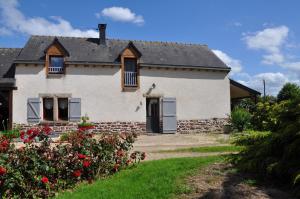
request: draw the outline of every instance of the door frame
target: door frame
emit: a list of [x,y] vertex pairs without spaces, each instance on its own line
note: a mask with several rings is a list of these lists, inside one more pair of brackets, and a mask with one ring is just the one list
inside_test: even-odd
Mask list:
[[7,128],[8,130],[12,129],[13,125],[12,118],[13,120],[13,90],[10,89],[0,88],[0,91],[4,91],[8,92],[8,108],[7,106],[8,110],[8,124]]
[[[159,133],[161,132],[160,123],[160,99],[162,98],[158,97],[146,97],[146,131],[148,133]],[[148,100],[150,101],[152,99],[156,99],[157,101],[157,112],[158,114],[156,124],[157,125],[155,129],[157,129],[157,132],[154,132],[151,127],[152,124],[153,126],[153,124],[150,120],[150,124],[149,123],[148,117],[149,118],[147,115],[148,115],[148,106],[149,108]],[[149,126],[147,125],[151,125],[150,126],[150,129]]]

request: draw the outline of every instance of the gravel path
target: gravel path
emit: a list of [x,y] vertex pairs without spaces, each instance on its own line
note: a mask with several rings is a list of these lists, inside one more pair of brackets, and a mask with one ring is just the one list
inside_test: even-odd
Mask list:
[[146,152],[147,157],[146,160],[153,160],[182,157],[197,157],[213,155],[228,154],[228,152],[222,153],[208,153],[188,152],[184,152],[158,153],[159,151],[166,150],[173,150],[183,148],[187,148],[205,146],[228,145],[229,135],[221,134],[153,134],[149,135],[140,135],[134,145],[133,151],[134,150]]
[[155,160],[164,159],[173,158],[190,157],[197,157],[212,156],[219,155],[232,154],[232,152],[212,152],[208,153],[194,152],[182,152],[174,153],[176,152],[166,153],[158,153],[152,152],[154,153],[149,152],[145,154],[147,155],[146,161]]

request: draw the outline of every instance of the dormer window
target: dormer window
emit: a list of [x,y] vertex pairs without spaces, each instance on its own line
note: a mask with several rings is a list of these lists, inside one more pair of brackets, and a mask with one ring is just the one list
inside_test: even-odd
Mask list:
[[49,74],[62,74],[64,71],[64,57],[62,56],[50,56],[50,61],[48,71]]
[[136,87],[138,85],[137,76],[137,60],[134,58],[124,58],[124,86],[127,87]]
[[54,38],[53,42],[45,49],[45,61],[46,73],[47,77],[51,77],[52,75],[57,76],[55,75],[60,75],[58,76],[65,74],[66,71],[65,66],[65,60],[69,55],[68,51],[65,49],[63,45],[59,42],[58,38]]
[[138,89],[140,80],[139,77],[139,63],[138,65],[141,55],[141,54],[131,41],[129,43],[125,49],[124,49],[120,55],[121,60],[122,78],[122,90],[124,91],[134,89]]

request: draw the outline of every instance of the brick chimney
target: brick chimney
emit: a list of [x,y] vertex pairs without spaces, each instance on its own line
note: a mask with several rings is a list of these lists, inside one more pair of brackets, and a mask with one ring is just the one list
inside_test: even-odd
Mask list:
[[99,45],[106,45],[106,24],[98,24],[99,34]]

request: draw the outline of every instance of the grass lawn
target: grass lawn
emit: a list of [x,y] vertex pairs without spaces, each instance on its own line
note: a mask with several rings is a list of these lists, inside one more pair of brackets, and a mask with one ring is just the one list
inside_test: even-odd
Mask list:
[[198,147],[186,148],[171,150],[166,150],[158,151],[158,153],[168,153],[172,152],[176,153],[179,152],[197,152],[201,153],[218,152],[238,152],[243,148],[239,146],[227,145],[225,146],[212,146]]
[[189,192],[190,188],[184,185],[184,180],[187,176],[192,175],[200,168],[209,164],[223,160],[223,158],[219,156],[212,156],[210,157],[184,158],[169,159],[145,162],[134,168],[124,170],[109,178],[98,180],[91,185],[83,184],[79,185],[73,192],[68,191],[59,194],[57,198],[62,199],[78,198],[120,199],[136,199],[134,198],[143,199],[160,199],[171,198],[179,194]]

